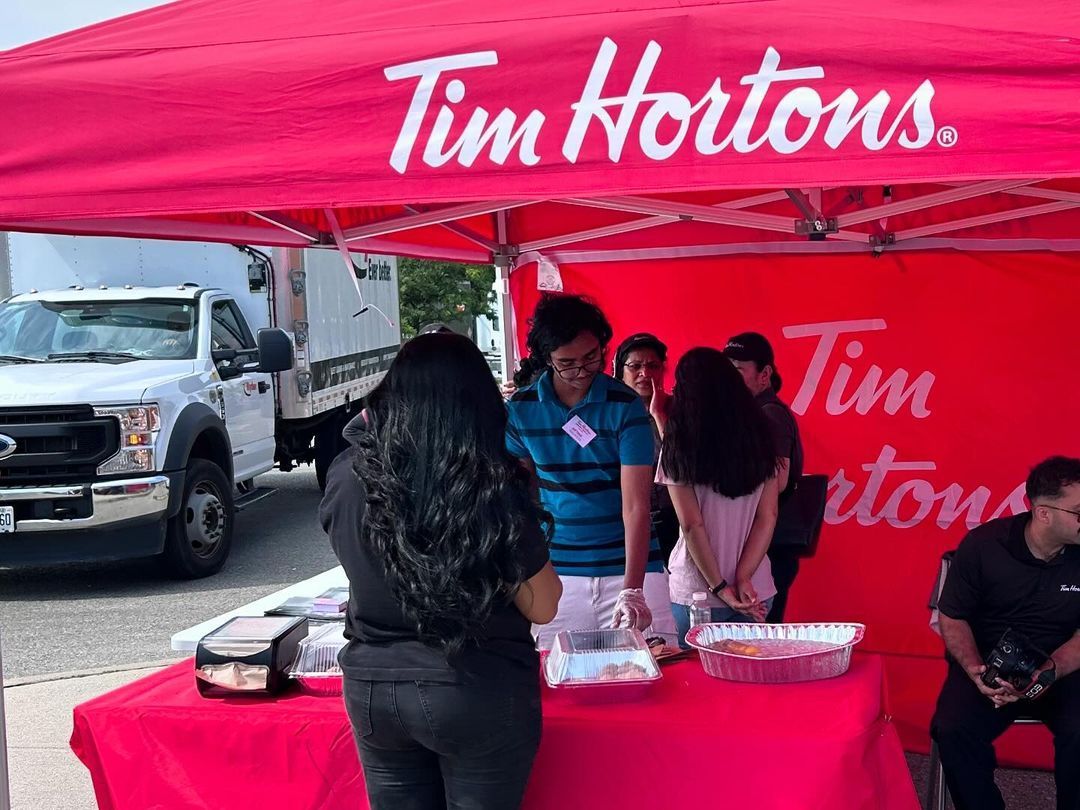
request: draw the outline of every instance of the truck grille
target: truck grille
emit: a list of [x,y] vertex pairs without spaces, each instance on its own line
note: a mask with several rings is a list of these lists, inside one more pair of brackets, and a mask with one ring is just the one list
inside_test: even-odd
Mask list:
[[25,486],[80,483],[92,480],[99,465],[119,450],[119,426],[115,419],[108,417],[95,417],[91,406],[73,406],[24,408],[0,408],[0,434],[15,440],[15,453],[0,461],[0,486]]

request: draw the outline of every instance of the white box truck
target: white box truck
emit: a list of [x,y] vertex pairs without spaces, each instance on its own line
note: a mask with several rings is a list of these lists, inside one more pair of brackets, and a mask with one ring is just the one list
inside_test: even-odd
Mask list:
[[331,461],[342,448],[341,430],[380,380],[400,347],[396,258],[354,253],[352,275],[337,250],[261,249],[246,246],[28,234],[0,234],[0,567],[158,556],[176,576],[197,577],[217,572],[229,554],[235,510],[269,493],[254,486],[253,478],[275,467],[288,471],[299,463],[314,463],[321,483]]

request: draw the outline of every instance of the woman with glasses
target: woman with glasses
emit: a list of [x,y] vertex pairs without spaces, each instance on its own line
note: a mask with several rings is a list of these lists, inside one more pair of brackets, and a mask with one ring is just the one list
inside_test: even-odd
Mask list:
[[[649,411],[655,446],[658,454],[665,424],[670,397],[664,390],[667,350],[666,345],[651,333],[641,332],[626,338],[617,348],[613,365],[613,375],[635,391]],[[655,483],[651,491],[650,507],[653,525],[661,550],[663,561],[668,561],[678,539],[679,531],[678,521],[666,487]]]
[[676,367],[675,384],[656,481],[668,487],[683,532],[670,559],[670,594],[681,643],[690,626],[689,610],[695,592],[706,592],[713,622],[764,621],[776,591],[767,554],[778,512],[777,458],[768,421],[736,369],[719,350],[698,347],[683,356]]
[[350,435],[354,445],[332,463],[319,516],[351,585],[345,633],[348,643],[338,658],[344,674],[345,701],[362,763],[370,806],[375,810],[422,810],[476,808],[515,810],[520,804],[541,736],[539,662],[529,625],[552,620],[562,587],[552,567],[541,522],[545,517],[533,499],[527,474],[505,448],[506,409],[483,355],[465,336],[434,332],[406,342]]
[[541,648],[547,648],[559,630],[632,627],[676,640],[661,552],[651,524],[650,495],[656,450],[648,413],[636,391],[602,372],[612,329],[598,306],[578,296],[546,296],[540,301],[531,320],[527,341],[530,356],[522,366],[529,372],[542,367],[539,378],[517,391],[508,403],[507,448],[527,466],[535,477],[543,506],[553,517],[551,558],[565,589],[558,614],[551,624],[536,630]]

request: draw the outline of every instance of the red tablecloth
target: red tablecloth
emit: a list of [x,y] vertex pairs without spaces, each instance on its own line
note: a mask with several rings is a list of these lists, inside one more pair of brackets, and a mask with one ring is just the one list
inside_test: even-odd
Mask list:
[[[919,810],[896,731],[885,716],[881,660],[874,656],[855,656],[849,673],[829,681],[779,686],[742,685],[709,678],[695,659],[664,666],[664,678],[648,699],[638,703],[580,706],[545,688],[543,740],[526,797],[525,810],[640,808],[644,810],[723,806],[771,810]],[[196,693],[191,661],[178,664],[76,707],[71,747],[90,770],[101,810],[219,810],[238,807],[291,810],[361,810],[367,807],[360,770],[342,700],[294,694],[280,699],[204,699]]]

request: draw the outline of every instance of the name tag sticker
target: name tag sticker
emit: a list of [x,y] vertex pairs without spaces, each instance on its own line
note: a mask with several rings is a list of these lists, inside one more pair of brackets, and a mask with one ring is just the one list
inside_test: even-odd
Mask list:
[[562,426],[562,430],[568,434],[580,447],[585,448],[597,435],[579,416],[575,416]]

